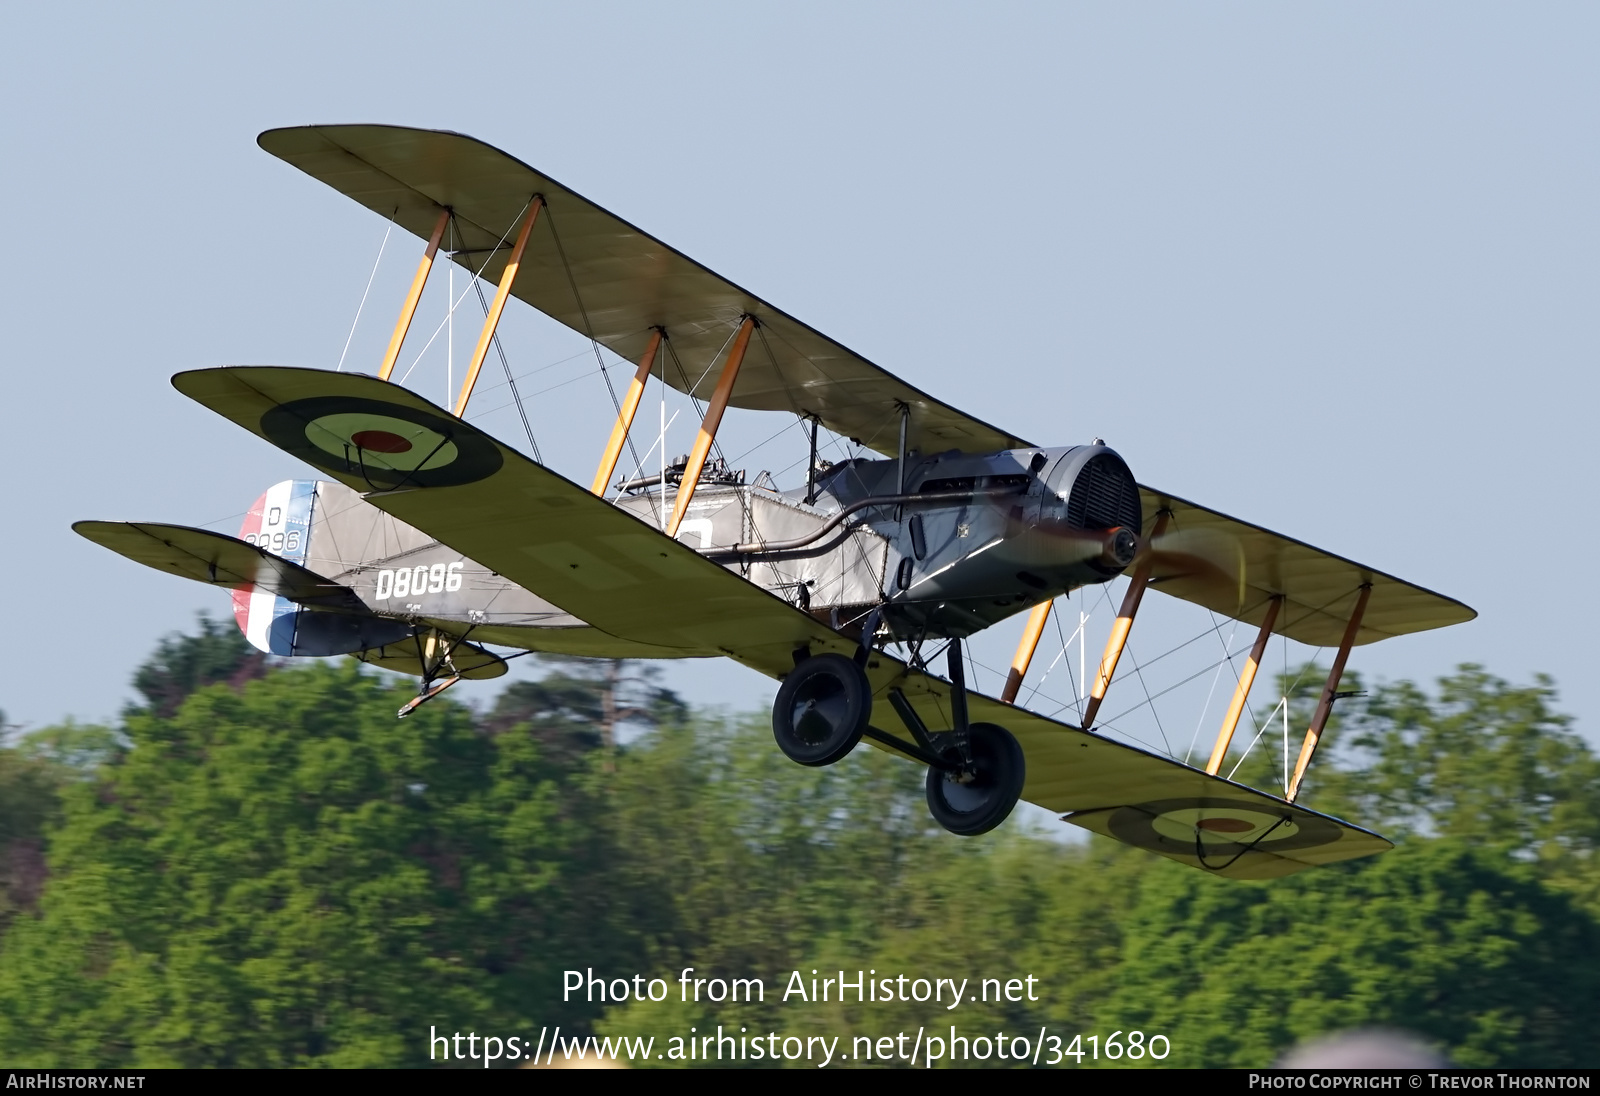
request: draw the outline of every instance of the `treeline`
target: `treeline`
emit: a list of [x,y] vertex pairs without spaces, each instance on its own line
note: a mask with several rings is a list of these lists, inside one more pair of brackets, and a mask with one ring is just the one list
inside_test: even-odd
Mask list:
[[[428,1063],[430,1030],[524,1036],[561,1024],[567,1033],[687,1035],[689,1028],[873,1038],[950,1022],[974,1032],[1166,1035],[1168,1065],[1264,1066],[1306,1036],[1356,1027],[1402,1027],[1438,1045],[1459,1065],[1596,1065],[1589,1020],[1600,1003],[1600,761],[1557,711],[1550,681],[1517,686],[1466,665],[1431,693],[1403,681],[1346,702],[1304,801],[1400,839],[1387,855],[1264,884],[1229,883],[1108,842],[1064,843],[1011,824],[979,839],[951,838],[927,819],[918,768],[867,748],[828,770],[797,768],[773,747],[764,713],[736,720],[693,714],[637,664],[549,660],[542,680],[516,683],[483,713],[442,698],[396,721],[412,683],[347,664],[269,666],[228,627],[203,622],[198,634],[167,640],[135,679],[142,701],[109,727],[66,724],[15,737],[0,753],[0,1059],[10,1066],[396,1066]],[[1036,1001],[966,1003],[956,1010],[902,1002],[782,1002],[792,970],[942,978],[1034,978]],[[590,968],[607,978],[663,977],[674,991],[664,1003],[562,1001],[563,971]],[[688,966],[701,978],[762,978],[765,1002],[681,1004],[676,978]]]

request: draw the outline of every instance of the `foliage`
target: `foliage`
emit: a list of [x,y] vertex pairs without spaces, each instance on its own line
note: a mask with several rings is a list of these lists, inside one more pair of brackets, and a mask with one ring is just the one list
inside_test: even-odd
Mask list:
[[[1299,1039],[1351,1026],[1400,1025],[1438,1043],[1462,1065],[1594,1065],[1585,1025],[1600,1000],[1600,873],[1594,865],[1600,772],[1544,679],[1518,686],[1466,665],[1430,693],[1404,681],[1340,701],[1303,800],[1399,837],[1396,852],[1266,884],[1233,884],[1106,841],[1065,845],[1010,826],[971,841],[946,836],[927,819],[918,767],[867,747],[825,770],[793,767],[772,746],[764,719],[697,719],[644,668],[592,660],[549,660],[545,677],[510,686],[482,716],[443,696],[400,723],[393,714],[411,687],[350,665],[267,666],[222,627],[203,621],[196,636],[167,638],[138,677],[144,700],[111,728],[62,723],[0,748],[0,1051],[16,1066],[405,1065],[426,1062],[429,1028],[525,1035],[561,1023],[565,1031],[666,1036],[724,1028],[874,1038],[951,1022],[964,1031],[1101,1035],[1136,1029],[1171,1039],[1170,1065],[1268,1065]],[[914,1002],[782,1001],[790,973],[969,979],[1034,977],[1037,1001],[972,1001],[954,1011]],[[608,979],[642,974],[672,981],[668,1003],[562,1000],[562,971],[590,969]],[[687,966],[699,977],[761,978],[764,1001],[680,1005],[676,977]],[[1260,786],[1281,780],[1281,746],[1259,745],[1240,770]],[[1291,692],[1292,726],[1304,727],[1322,676],[1308,666]]]
[[53,878],[37,920],[24,919],[9,932],[0,966],[0,1046],[9,1062],[32,1065],[277,1066],[314,1061],[334,1065],[373,1065],[412,1061],[429,1024],[491,1027],[517,1019],[533,1006],[532,987],[548,983],[549,947],[573,933],[560,915],[561,858],[569,838],[532,742],[520,736],[492,745],[458,706],[430,704],[401,724],[392,715],[407,689],[387,687],[350,665],[277,671],[237,692],[219,685],[196,691],[171,718],[136,711],[124,723],[132,748],[94,782],[65,790],[65,819],[50,850]]
[[1430,697],[1410,681],[1384,685],[1346,713],[1339,735],[1344,750],[1356,757],[1326,782],[1329,799],[1337,795],[1351,813],[1403,836],[1448,836],[1466,838],[1504,853],[1553,863],[1592,857],[1600,837],[1600,762],[1581,738],[1569,731],[1571,719],[1554,711],[1555,691],[1549,679],[1540,676],[1532,686],[1514,686],[1473,664],[1440,681],[1437,697]]
[[1165,1032],[1184,1066],[1262,1066],[1298,1040],[1330,1031],[1371,1027],[1406,1028],[1444,1046],[1459,1066],[1557,1066],[1594,1064],[1589,1015],[1600,996],[1600,925],[1564,897],[1539,884],[1532,872],[1479,848],[1453,841],[1413,841],[1380,858],[1261,885],[1231,883],[1175,868],[1152,873],[1126,927],[1117,990],[1100,1013],[1101,1027]]
[[58,790],[63,780],[61,772],[47,760],[29,756],[17,749],[0,749],[0,931],[4,931],[18,913],[33,909],[48,876],[45,855],[45,831],[59,816]]
[[164,638],[153,655],[135,674],[134,685],[152,711],[162,717],[170,717],[191,693],[206,685],[222,682],[238,687],[249,681],[262,677],[266,668],[266,656],[254,648],[237,628],[201,613],[197,620],[198,635],[175,634]]
[[522,724],[544,747],[548,757],[572,760],[593,748],[616,746],[618,726],[628,723],[644,731],[683,721],[688,711],[676,693],[659,685],[660,669],[645,663],[544,654],[539,660],[552,669],[540,678],[515,682],[504,689],[482,724],[493,735]]

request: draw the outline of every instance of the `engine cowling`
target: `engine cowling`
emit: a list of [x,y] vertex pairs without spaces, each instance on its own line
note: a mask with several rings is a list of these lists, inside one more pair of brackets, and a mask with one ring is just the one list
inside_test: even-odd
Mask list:
[[1070,448],[1042,473],[1046,490],[1040,508],[1040,527],[1067,537],[1086,535],[1096,538],[1100,549],[1083,561],[1106,578],[1117,576],[1131,564],[1136,553],[1143,520],[1142,505],[1136,479],[1122,458],[1107,446],[1097,444]]

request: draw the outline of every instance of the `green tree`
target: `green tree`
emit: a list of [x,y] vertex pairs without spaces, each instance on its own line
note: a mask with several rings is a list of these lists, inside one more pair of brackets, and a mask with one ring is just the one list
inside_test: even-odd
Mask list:
[[1127,947],[1117,974],[1118,989],[1100,1010],[1098,1028],[1164,1034],[1172,1041],[1171,1065],[1263,1067],[1300,1039],[1342,1029],[1383,1026],[1407,1029],[1439,1044],[1461,1066],[1594,1066],[1597,1056],[1589,1033],[1600,996],[1600,925],[1567,897],[1544,886],[1532,870],[1490,850],[1461,841],[1418,839],[1376,859],[1299,875],[1265,885],[1231,883],[1166,864],[1150,872],[1124,932]]
[[59,790],[64,778],[61,769],[47,760],[14,748],[0,748],[0,934],[4,933],[18,914],[34,908],[48,876],[45,848],[46,831],[60,814]]
[[173,634],[164,638],[153,655],[136,671],[133,683],[151,710],[160,717],[171,716],[189,694],[206,685],[223,682],[236,687],[265,675],[267,664],[266,656],[251,645],[246,638],[231,622],[217,621],[202,613],[197,619],[198,635]]
[[[1587,881],[1600,870],[1600,758],[1557,709],[1554,683],[1542,675],[1526,686],[1511,683],[1474,664],[1462,664],[1454,674],[1438,679],[1433,695],[1408,680],[1381,684],[1367,692],[1353,674],[1345,686],[1361,694],[1339,701],[1305,783],[1299,802],[1401,839],[1451,836],[1476,841],[1509,857],[1537,862],[1546,877],[1596,890],[1600,883]],[[1310,665],[1279,683],[1290,698],[1290,759],[1292,765],[1321,687],[1324,670]],[[1281,747],[1269,732],[1241,769],[1240,777],[1257,787],[1278,788]]]
[[685,720],[688,710],[676,693],[660,685],[661,669],[645,662],[544,654],[536,657],[549,669],[541,678],[516,682],[504,689],[483,723],[492,734],[522,723],[554,755],[571,758],[600,746],[615,747],[620,724],[632,724],[642,732]]
[[89,779],[98,766],[117,754],[121,746],[112,728],[69,721],[22,734],[12,746],[0,747],[0,937],[18,914],[33,911],[49,876],[45,845],[49,829],[60,820],[62,787],[70,782]]
[[1402,836],[1451,836],[1467,838],[1512,855],[1534,857],[1551,864],[1591,858],[1600,838],[1600,763],[1586,742],[1570,730],[1571,718],[1554,710],[1556,693],[1549,679],[1541,676],[1530,686],[1513,685],[1469,663],[1438,682],[1436,697],[1405,681],[1378,687],[1371,696],[1351,703],[1337,737],[1341,762],[1328,774],[1318,792]]
[[402,723],[393,714],[408,689],[379,682],[352,664],[277,670],[237,691],[224,686],[201,687],[166,718],[152,710],[130,712],[123,727],[132,748],[90,780],[66,788],[64,820],[51,845],[51,879],[37,916],[16,923],[0,956],[0,1050],[16,1065],[176,1066],[395,1065],[426,1061],[429,1029],[524,1032],[530,1018],[563,1015],[550,1007],[553,952],[576,931],[564,918],[564,858],[571,836],[554,807],[559,794],[531,739],[516,735],[495,742],[477,731],[467,710],[446,701],[430,704]]

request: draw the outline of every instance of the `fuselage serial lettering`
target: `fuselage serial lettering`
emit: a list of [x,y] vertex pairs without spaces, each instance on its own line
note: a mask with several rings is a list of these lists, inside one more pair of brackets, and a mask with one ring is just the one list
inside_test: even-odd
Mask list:
[[375,600],[386,600],[392,597],[400,598],[428,593],[453,592],[461,589],[463,562],[447,564],[420,565],[414,568],[384,569],[378,571],[375,595]]

